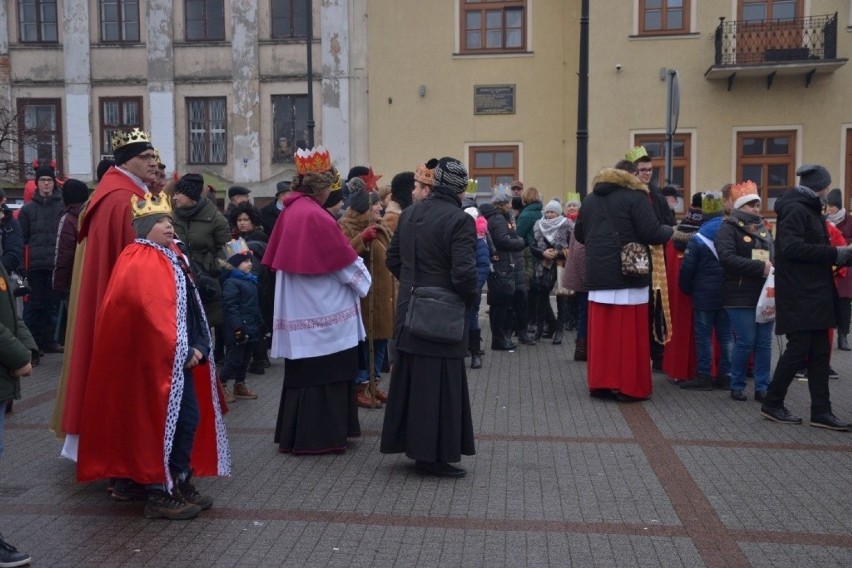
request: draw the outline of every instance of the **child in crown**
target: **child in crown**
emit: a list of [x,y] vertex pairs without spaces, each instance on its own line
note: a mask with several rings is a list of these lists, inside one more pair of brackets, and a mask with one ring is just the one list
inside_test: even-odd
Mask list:
[[[225,400],[230,403],[240,399],[257,399],[258,395],[249,389],[245,382],[249,364],[257,343],[262,341],[263,318],[259,304],[257,275],[252,272],[252,255],[245,241],[241,238],[230,242],[225,247],[230,270],[223,273],[222,296],[224,315],[223,334],[225,338],[225,365],[220,377],[225,391]],[[229,380],[234,380],[233,392],[228,391],[226,385]]]

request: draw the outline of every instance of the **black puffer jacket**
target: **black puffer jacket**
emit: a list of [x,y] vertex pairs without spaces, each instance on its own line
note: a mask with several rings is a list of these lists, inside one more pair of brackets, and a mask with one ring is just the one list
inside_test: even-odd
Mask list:
[[[647,187],[634,176],[624,171],[612,168],[605,168],[598,173],[593,182],[594,186],[593,192],[584,199],[574,230],[576,240],[585,245],[585,271],[584,282],[588,290],[601,290],[639,288],[650,285],[650,275],[642,277],[625,276],[622,272],[620,252],[623,245],[633,241],[648,245],[665,243],[672,236],[673,228],[658,222],[651,204]],[[607,209],[612,222],[608,219]]]
[[724,270],[724,279],[722,291],[722,302],[724,307],[736,308],[743,307],[756,307],[765,279],[764,275],[765,261],[753,259],[755,250],[764,250],[769,252],[769,260],[774,263],[774,247],[771,235],[759,219],[754,215],[759,224],[751,230],[746,222],[737,218],[738,213],[734,212],[731,217],[724,220],[714,240],[720,262]]
[[511,268],[514,273],[516,290],[527,290],[527,278],[525,269],[524,250],[526,246],[525,240],[516,234],[516,227],[509,212],[505,213],[490,203],[480,205],[480,213],[488,220],[488,228],[495,254],[492,258],[492,264],[495,270],[502,272],[508,272]]
[[775,274],[776,296],[776,334],[783,334],[800,331],[828,329],[836,325],[837,294],[831,265],[837,261],[837,249],[829,244],[829,237],[821,212],[822,207],[819,197],[795,187],[776,201],[777,229]]
[[422,286],[436,286],[455,291],[470,308],[479,292],[475,252],[477,239],[473,218],[462,210],[458,198],[448,189],[436,185],[429,198],[402,211],[397,230],[394,234],[387,252],[386,265],[399,282],[395,329],[398,350],[413,354],[445,358],[464,358],[468,350],[467,332],[459,343],[451,344],[439,343],[412,336],[404,326],[412,287],[415,283]]
[[29,245],[29,270],[53,270],[55,263],[55,251],[59,220],[65,205],[63,200],[61,191],[57,187],[49,197],[45,197],[36,192],[32,200],[21,208],[18,219],[20,224],[25,244]]

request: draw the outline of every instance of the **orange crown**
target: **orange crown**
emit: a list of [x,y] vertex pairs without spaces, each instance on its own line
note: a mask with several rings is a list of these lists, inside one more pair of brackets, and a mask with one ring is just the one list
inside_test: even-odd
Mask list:
[[322,173],[332,169],[331,157],[329,151],[321,145],[308,150],[300,149],[295,153],[294,158],[297,174],[303,175],[309,173]]
[[741,183],[732,185],[730,194],[732,199],[734,202],[741,197],[749,195],[759,195],[758,189],[755,183],[749,179]]
[[417,166],[414,176],[414,179],[424,185],[434,186],[434,170],[427,168],[425,164],[421,164]]

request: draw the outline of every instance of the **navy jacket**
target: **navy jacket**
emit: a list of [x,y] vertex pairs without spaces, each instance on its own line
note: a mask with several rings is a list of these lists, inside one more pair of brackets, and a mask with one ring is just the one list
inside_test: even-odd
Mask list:
[[723,309],[722,292],[724,280],[724,270],[717,256],[710,248],[698,235],[705,236],[712,244],[724,218],[720,215],[704,222],[697,234],[692,236],[688,242],[679,274],[679,287],[684,293],[692,296],[694,309],[709,311]]
[[261,328],[263,324],[263,318],[259,306],[258,285],[243,273],[235,269],[229,272],[222,285],[222,298],[224,314],[224,322],[223,333],[225,337],[226,343],[234,343],[236,339],[234,333],[237,328],[243,328],[250,341],[259,340],[261,336]]

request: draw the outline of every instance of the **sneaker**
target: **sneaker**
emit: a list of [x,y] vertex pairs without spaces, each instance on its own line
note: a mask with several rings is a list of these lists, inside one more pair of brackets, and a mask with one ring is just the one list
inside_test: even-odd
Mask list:
[[765,391],[755,391],[754,396],[754,400],[759,402],[763,402],[766,400],[767,392]]
[[235,383],[232,396],[236,399],[257,399],[258,395],[254,392],[249,389],[245,383]]
[[190,474],[186,480],[177,483],[177,485],[175,493],[180,495],[185,502],[198,506],[202,510],[207,510],[213,505],[213,498],[209,496],[200,494],[192,483],[191,480],[192,475]]
[[730,392],[731,399],[738,401],[746,401],[747,399],[746,394],[745,396],[744,390],[740,389],[732,389]]
[[112,487],[111,498],[119,502],[138,501],[143,501],[148,499],[148,493],[144,486],[130,479],[120,478],[115,480],[115,482]]
[[146,519],[158,519],[162,518],[172,520],[187,520],[195,518],[202,511],[201,506],[185,501],[176,491],[174,495],[163,490],[150,490],[143,514]]
[[802,369],[798,371],[797,371],[794,376],[795,379],[802,383],[806,383],[808,382],[807,375],[807,369]]
[[852,430],[852,424],[840,420],[831,413],[830,412],[811,417],[809,424],[811,426],[823,428],[838,431],[848,431]]
[[226,403],[233,403],[237,400],[235,396],[230,392],[224,384],[223,387],[224,399]]
[[839,374],[830,366],[829,365],[828,374],[828,378],[836,380],[840,378]]
[[801,425],[803,420],[799,417],[794,415],[787,410],[786,407],[782,406],[778,408],[772,408],[761,405],[760,415],[769,420],[780,423],[787,424],[794,424]]
[[31,563],[31,558],[29,554],[19,551],[13,546],[6,542],[0,534],[0,567],[5,568],[12,568],[25,565]]

